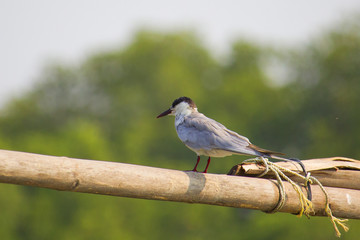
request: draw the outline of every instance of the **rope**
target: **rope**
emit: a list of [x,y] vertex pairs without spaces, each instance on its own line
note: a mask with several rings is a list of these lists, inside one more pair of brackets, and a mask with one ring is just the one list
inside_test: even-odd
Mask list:
[[267,212],[270,213],[275,213],[279,211],[283,206],[285,204],[286,198],[286,193],[284,185],[278,172],[275,168],[267,163],[268,159],[262,157],[260,158],[261,162],[265,165],[265,171],[257,177],[261,177],[268,173],[269,169],[270,170],[275,174],[278,184],[279,188],[279,200],[276,206],[271,210]]
[[344,230],[346,233],[349,229],[349,227],[344,223],[348,221],[348,219],[341,219],[334,216],[333,217],[332,211],[330,207],[329,200],[329,196],[327,192],[319,180],[314,177],[310,177],[311,180],[317,183],[325,195],[325,203],[326,201],[325,207],[325,211],[328,217],[330,217],[330,219],[336,232],[336,236],[340,238],[341,234],[339,230],[337,225],[340,225]]
[[[283,173],[287,172],[291,173],[292,171],[288,169],[279,166],[271,162],[267,158],[261,157],[257,157],[257,158],[245,160],[244,162],[251,162],[263,164],[265,167],[265,171],[257,177],[261,177],[268,173],[270,169],[275,175],[278,183],[279,191],[279,199],[278,203],[275,208],[269,211],[269,213],[274,213],[280,210],[283,206],[286,200],[286,192],[283,183],[282,178],[290,183],[294,189],[298,194],[301,206],[301,209],[298,215],[301,217],[304,213],[308,218],[313,211],[312,202],[308,200],[304,193],[302,191],[300,187],[292,180]],[[305,178],[299,174],[294,172],[295,174],[301,176],[299,177]]]
[[304,194],[299,186],[284,173],[292,174],[304,180],[305,182],[305,187],[309,184],[317,183],[325,196],[325,212],[330,219],[336,232],[336,236],[340,238],[341,234],[338,228],[338,225],[342,227],[346,233],[350,229],[344,224],[349,219],[340,219],[333,216],[330,206],[329,201],[329,196],[326,190],[320,182],[319,180],[314,177],[309,173],[305,176],[298,173],[289,169],[282,167],[270,161],[266,158],[260,157],[250,159],[243,161],[246,162],[260,164],[264,165],[265,169],[258,177],[262,177],[271,171],[275,174],[276,179],[278,183],[279,191],[279,200],[277,204],[274,209],[271,210],[267,213],[273,213],[277,212],[284,206],[286,199],[286,192],[283,183],[282,179],[283,179],[289,182],[297,193],[298,194],[301,207],[301,209],[298,215],[300,217],[304,214],[309,218],[311,213],[315,212],[314,211],[312,203]]

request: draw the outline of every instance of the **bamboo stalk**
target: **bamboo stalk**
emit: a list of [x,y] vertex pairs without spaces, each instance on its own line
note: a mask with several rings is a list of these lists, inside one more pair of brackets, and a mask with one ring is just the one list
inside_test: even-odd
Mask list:
[[[267,212],[271,210],[276,206],[279,196],[279,190],[275,181],[266,179],[188,172],[112,162],[85,160],[63,157],[58,157],[12,151],[0,150],[0,182],[48,188],[58,190],[108,195],[137,198],[218,205],[232,207],[256,209]],[[326,187],[331,203],[333,214],[338,217],[360,219],[360,190]],[[301,210],[298,196],[290,184],[284,182],[287,198],[286,202],[280,212],[297,213]],[[325,196],[318,186],[313,186],[313,203],[316,216],[324,216]]]
[[[360,190],[360,161],[348,158],[338,157],[332,158],[325,158],[305,160],[302,161],[304,165],[308,172],[311,172],[311,175],[317,178],[324,186],[335,187]],[[265,170],[264,166],[253,163],[242,163],[233,167],[228,174],[230,175],[247,176],[256,176],[260,174]],[[276,164],[280,166],[297,172],[302,173],[302,171],[299,165],[295,163],[291,162],[277,162]],[[297,177],[287,173],[284,173],[288,176],[293,180],[297,182],[304,182]],[[273,178],[275,177],[273,173],[270,172],[263,177],[267,178]]]

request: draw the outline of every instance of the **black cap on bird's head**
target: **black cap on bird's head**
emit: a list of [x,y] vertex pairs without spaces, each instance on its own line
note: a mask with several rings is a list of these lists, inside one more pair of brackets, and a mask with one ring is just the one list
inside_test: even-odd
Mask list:
[[187,97],[183,96],[173,101],[172,106],[170,108],[159,115],[156,117],[158,118],[171,114],[175,111],[173,111],[176,107],[176,106],[183,102],[187,103],[192,109],[196,109],[197,107],[193,100]]
[[174,108],[174,107],[182,102],[184,102],[188,103],[190,107],[195,108],[197,108],[196,104],[193,101],[193,100],[187,97],[183,96],[184,97],[181,97],[175,100],[174,101],[172,104],[172,108]]

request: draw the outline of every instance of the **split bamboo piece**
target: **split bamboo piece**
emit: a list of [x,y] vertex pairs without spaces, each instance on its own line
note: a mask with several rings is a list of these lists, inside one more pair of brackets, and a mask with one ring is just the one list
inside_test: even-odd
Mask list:
[[[333,157],[331,158],[324,158],[305,160],[302,161],[307,171],[311,173],[311,175],[315,177],[325,186],[360,190],[360,161],[349,158],[339,157]],[[264,172],[265,168],[264,166],[251,163],[242,163],[233,167],[228,174],[230,175],[247,176],[256,176]],[[277,162],[276,164],[296,172],[302,173],[302,170],[298,164],[294,162]],[[297,177],[286,173],[291,179],[297,182],[304,182]],[[269,178],[273,178],[276,176],[271,172],[262,177]]]

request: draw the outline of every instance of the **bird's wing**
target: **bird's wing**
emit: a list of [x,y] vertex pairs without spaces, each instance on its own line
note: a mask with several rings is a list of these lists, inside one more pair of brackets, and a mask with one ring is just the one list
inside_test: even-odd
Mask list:
[[177,130],[179,137],[185,144],[191,148],[196,149],[207,149],[205,150],[218,149],[228,151],[240,154],[255,155],[260,155],[256,150],[249,147],[251,144],[248,138],[244,137],[240,135],[235,132],[228,129],[223,125],[219,123],[214,120],[207,117],[200,113],[196,113],[191,116],[187,116],[182,124],[178,125]]

